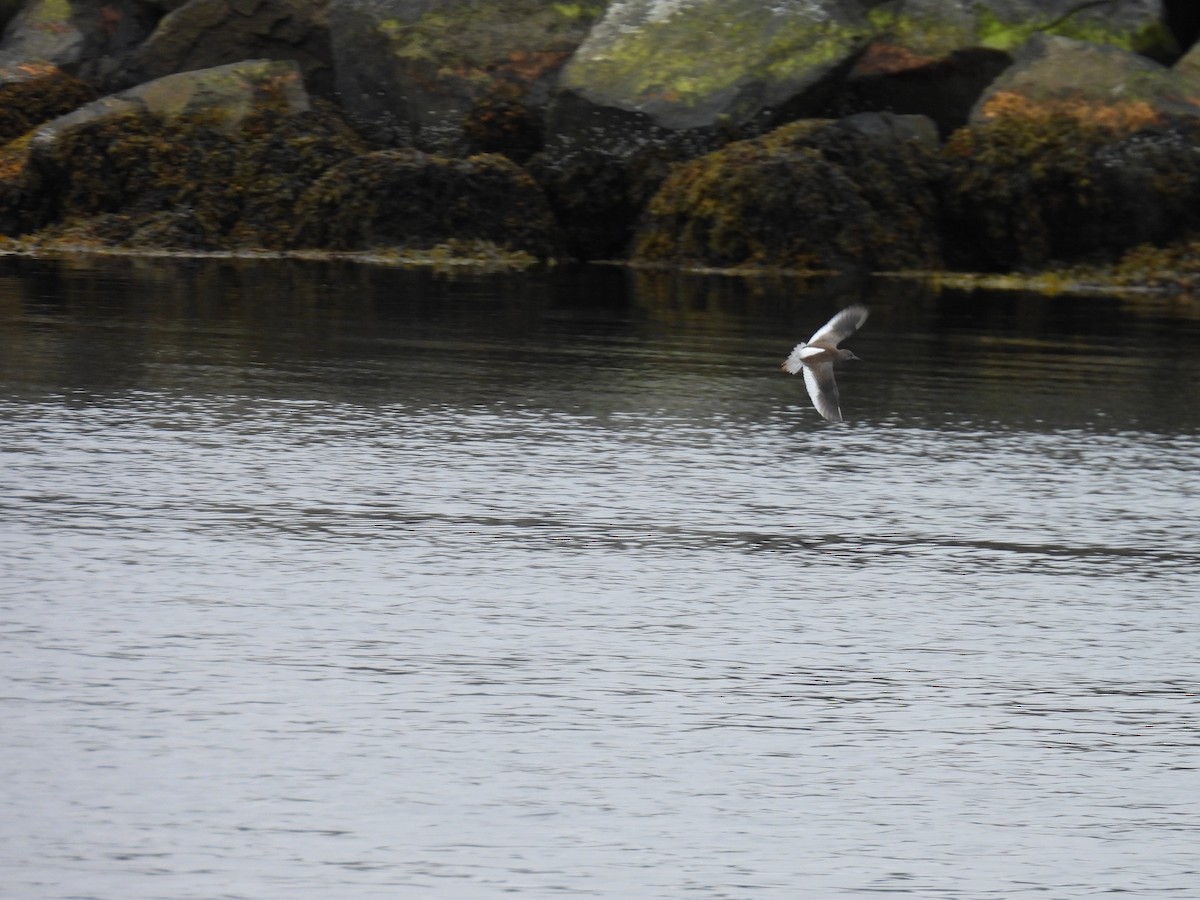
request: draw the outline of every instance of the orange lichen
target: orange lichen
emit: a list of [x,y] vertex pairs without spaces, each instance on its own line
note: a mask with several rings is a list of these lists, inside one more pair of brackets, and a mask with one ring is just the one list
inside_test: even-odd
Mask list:
[[545,51],[539,52],[518,50],[510,53],[503,69],[520,79],[528,81],[536,80],[545,74],[557,70],[563,66],[571,54],[564,51]]
[[893,44],[877,44],[870,45],[855,65],[853,75],[857,77],[894,74],[923,68],[935,62],[934,58],[918,54],[907,48]]
[[1045,121],[1053,119],[1074,121],[1082,125],[1095,127],[1116,134],[1130,134],[1146,127],[1163,124],[1163,118],[1150,103],[1143,100],[1112,102],[1093,101],[1081,98],[1058,98],[1034,100],[1018,93],[999,91],[987,100],[980,111],[980,115],[988,121],[1011,117]]
[[58,67],[50,63],[41,61],[26,61],[6,66],[0,67],[0,81],[8,82],[28,80],[50,76],[56,74],[61,71]]

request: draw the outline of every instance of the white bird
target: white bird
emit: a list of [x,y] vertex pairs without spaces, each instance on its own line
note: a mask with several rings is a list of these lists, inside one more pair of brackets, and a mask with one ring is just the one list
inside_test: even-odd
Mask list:
[[853,334],[868,318],[868,309],[859,303],[839,311],[806,342],[801,342],[794,348],[782,365],[783,369],[793,375],[802,370],[807,390],[817,411],[830,422],[844,422],[840,408],[838,390],[834,377],[833,366],[835,362],[860,359],[852,351],[838,348],[838,344]]

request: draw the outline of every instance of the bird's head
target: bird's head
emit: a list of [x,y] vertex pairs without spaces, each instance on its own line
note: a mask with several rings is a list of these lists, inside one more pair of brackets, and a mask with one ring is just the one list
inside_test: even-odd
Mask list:
[[855,355],[852,351],[843,349],[844,350],[839,350],[839,358],[843,361],[853,360],[857,361],[861,361],[861,358]]

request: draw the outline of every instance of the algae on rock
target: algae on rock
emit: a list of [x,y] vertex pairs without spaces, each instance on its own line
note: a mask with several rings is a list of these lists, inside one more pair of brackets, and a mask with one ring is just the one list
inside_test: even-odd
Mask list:
[[870,113],[838,123],[816,120],[792,123],[756,139],[732,143],[718,151],[677,167],[650,203],[632,254],[636,262],[685,264],[727,268],[760,267],[811,271],[861,269],[934,268],[941,264],[936,186],[944,172],[933,124],[927,120]]
[[1041,116],[1006,116],[958,131],[945,146],[950,168],[946,194],[946,252],[951,267],[989,271],[1028,270],[1110,257],[1142,243],[1167,241],[1200,225],[1200,124],[1181,123],[1145,128],[1128,135],[1114,131],[1106,125],[1051,112]]
[[546,257],[555,249],[553,220],[540,189],[524,171],[502,155],[481,155],[465,159],[447,159],[409,149],[377,151],[356,156],[327,171],[298,201],[292,243],[296,246],[320,247],[340,250],[427,249],[450,242],[487,242],[496,247]]

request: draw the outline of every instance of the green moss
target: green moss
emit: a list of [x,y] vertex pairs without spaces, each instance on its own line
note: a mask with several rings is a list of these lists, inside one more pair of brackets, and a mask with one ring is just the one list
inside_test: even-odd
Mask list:
[[586,4],[578,3],[550,3],[551,8],[562,18],[568,20],[578,20],[587,17],[595,17],[605,4]]
[[974,27],[963,27],[953,17],[915,16],[902,13],[898,7],[887,5],[869,10],[867,17],[875,33],[886,36],[888,40],[905,47],[917,54],[934,57],[945,55],[955,50],[974,43],[976,35]]
[[720,92],[737,88],[746,78],[783,83],[803,78],[814,67],[842,59],[864,34],[863,27],[841,25],[828,19],[806,20],[773,16],[769,7],[740,4],[736,16],[719,3],[685,7],[666,20],[646,22],[591,57],[577,57],[564,73],[564,84],[569,88],[642,101],[660,100],[687,107]]
[[1174,39],[1163,22],[1150,22],[1134,33],[1106,25],[1102,19],[1081,14],[1062,16],[1047,15],[1014,21],[1007,20],[981,5],[966,19],[956,19],[951,13],[944,17],[907,15],[893,6],[875,7],[868,14],[868,19],[877,32],[921,55],[940,56],[960,48],[972,45],[1012,53],[1034,34],[1040,32],[1155,56],[1170,52],[1175,46]]
[[28,24],[35,28],[43,28],[47,30],[57,31],[63,22],[69,21],[73,13],[70,0],[37,0],[32,6],[33,13]]
[[411,64],[424,65],[435,71],[456,72],[485,68],[499,61],[507,60],[514,50],[569,53],[581,40],[588,25],[602,13],[606,4],[602,2],[544,3],[537,0],[518,0],[508,3],[454,0],[436,6],[412,22],[389,19],[379,22],[375,28],[387,39],[391,52],[396,59]]

